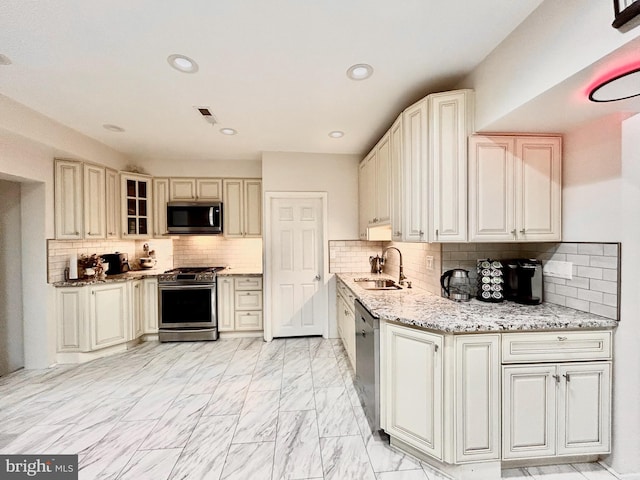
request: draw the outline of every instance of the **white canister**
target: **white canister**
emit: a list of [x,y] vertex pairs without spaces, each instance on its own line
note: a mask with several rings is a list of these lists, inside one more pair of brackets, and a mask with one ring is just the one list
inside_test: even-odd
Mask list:
[[78,258],[77,253],[73,253],[70,255],[69,262],[69,279],[77,279],[78,277]]

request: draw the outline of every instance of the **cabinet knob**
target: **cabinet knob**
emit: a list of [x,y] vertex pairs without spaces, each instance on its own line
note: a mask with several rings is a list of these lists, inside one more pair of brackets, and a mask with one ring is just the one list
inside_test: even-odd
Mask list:
[[567,337],[565,336],[559,336],[557,337],[558,341],[562,342],[567,340]]
[[74,235],[79,235],[79,232],[75,231],[77,232],[74,232]]

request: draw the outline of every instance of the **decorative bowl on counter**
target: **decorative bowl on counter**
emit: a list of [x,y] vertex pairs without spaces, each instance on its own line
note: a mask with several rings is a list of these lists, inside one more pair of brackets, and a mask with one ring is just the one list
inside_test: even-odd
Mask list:
[[151,257],[140,257],[139,260],[140,267],[144,269],[150,269],[156,266],[156,259]]

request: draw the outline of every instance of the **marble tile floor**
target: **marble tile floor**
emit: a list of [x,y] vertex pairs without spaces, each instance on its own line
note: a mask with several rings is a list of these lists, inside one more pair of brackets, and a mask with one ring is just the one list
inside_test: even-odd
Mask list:
[[[80,479],[186,480],[219,479],[443,480],[449,478],[415,459],[392,450],[384,438],[370,432],[353,385],[353,373],[340,341],[317,338],[282,339],[267,343],[259,339],[225,339],[213,342],[159,344],[150,341],[126,352],[75,366],[63,365],[45,370],[20,371],[0,378],[0,453],[49,454],[79,454]],[[561,466],[503,470],[503,479],[576,480],[615,480],[614,476],[598,464],[576,464]]]

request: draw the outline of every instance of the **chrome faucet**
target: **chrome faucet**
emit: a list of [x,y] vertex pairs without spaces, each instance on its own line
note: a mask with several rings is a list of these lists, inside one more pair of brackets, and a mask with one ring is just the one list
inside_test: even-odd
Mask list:
[[399,255],[399,279],[398,284],[400,285],[404,285],[404,281],[408,278],[404,275],[403,270],[403,264],[402,255],[401,251],[397,248],[392,246],[385,248],[382,253],[382,264],[384,264],[386,258],[386,254],[388,250],[392,249],[397,251]]

